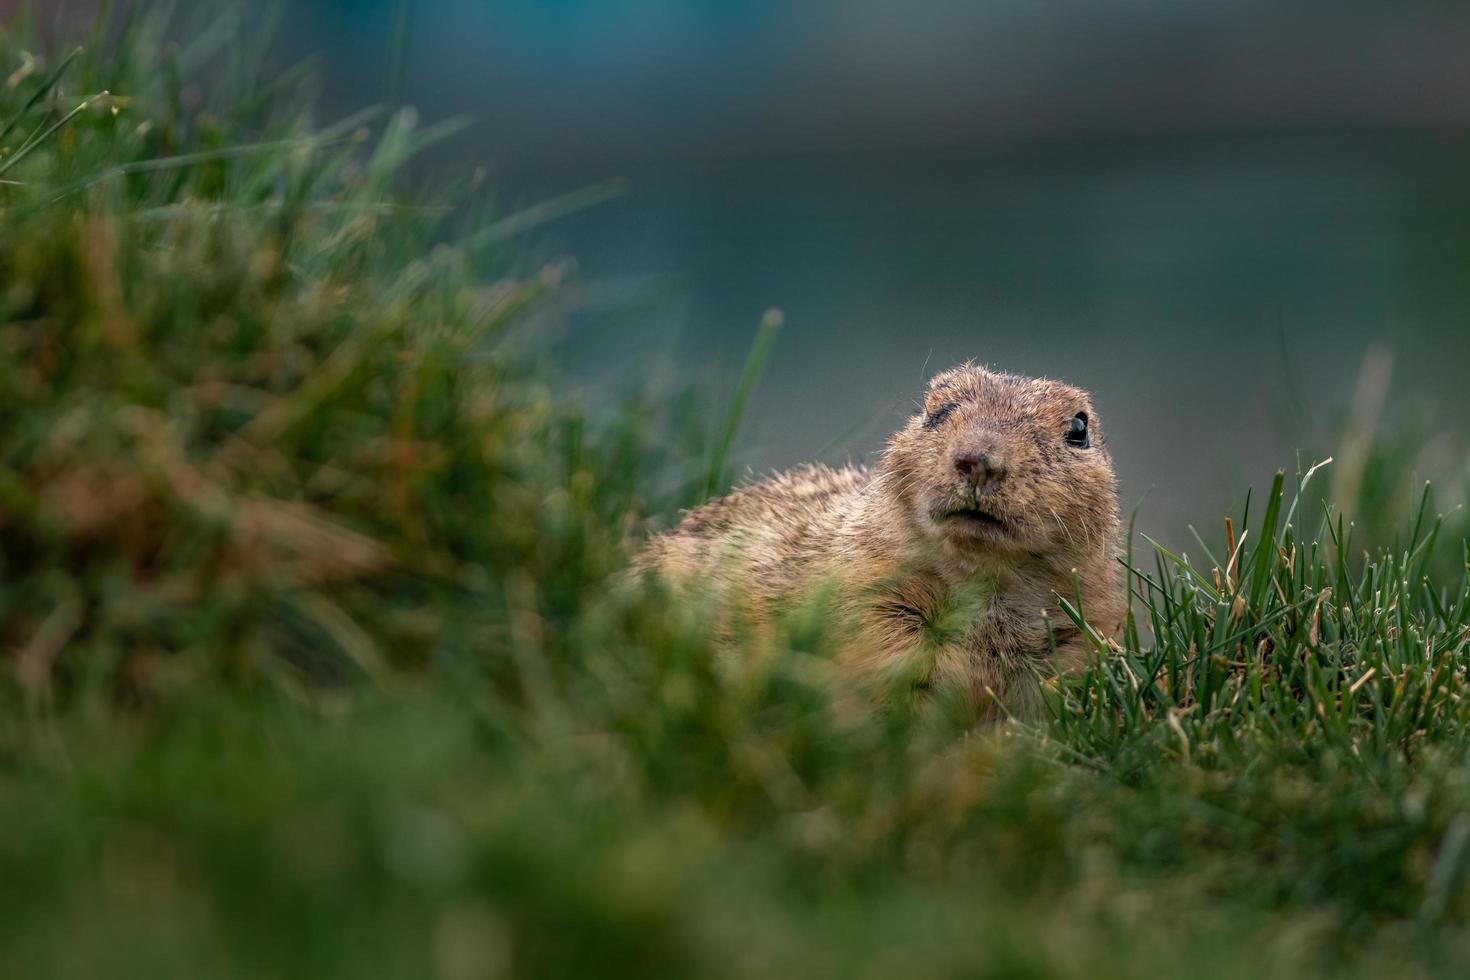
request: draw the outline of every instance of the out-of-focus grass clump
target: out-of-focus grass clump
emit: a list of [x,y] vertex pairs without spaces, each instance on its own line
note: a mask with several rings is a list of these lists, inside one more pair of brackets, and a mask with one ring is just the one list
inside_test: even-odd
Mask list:
[[584,440],[577,416],[560,409],[507,336],[553,285],[557,269],[521,271],[493,252],[494,223],[465,240],[460,198],[402,198],[393,187],[403,164],[441,131],[416,128],[411,111],[314,129],[288,86],[273,96],[260,51],[239,43],[231,20],[180,46],[163,41],[166,18],[141,15],[113,42],[54,58],[34,54],[22,30],[4,35],[0,185],[0,531],[4,536],[0,645],[15,652],[16,677],[32,705],[81,693],[151,699],[209,674],[246,687],[262,678],[303,691],[505,643],[513,591],[527,608],[567,607],[616,560],[615,515],[626,511],[633,467],[618,439]]
[[[264,76],[259,50],[223,17],[177,47],[146,14],[89,41],[81,55],[43,54],[23,25],[0,44],[0,640],[0,976],[670,976],[1434,976],[1470,965],[1470,788],[1465,681],[1470,620],[1462,540],[1444,540],[1428,508],[1397,549],[1365,559],[1333,520],[1307,514],[1321,477],[1277,485],[1192,556],[1134,557],[1135,623],[1088,677],[1053,684],[1047,724],[969,735],[938,717],[833,711],[818,623],[805,623],[769,664],[713,658],[697,611],[610,585],[660,454],[657,421],[634,407],[595,424],[576,412],[537,365],[532,317],[557,275],[522,268],[502,244],[526,219],[469,216],[463,195],[406,193],[399,167],[434,133],[400,115],[314,128],[287,80]],[[1431,575],[1435,550],[1461,559]]]

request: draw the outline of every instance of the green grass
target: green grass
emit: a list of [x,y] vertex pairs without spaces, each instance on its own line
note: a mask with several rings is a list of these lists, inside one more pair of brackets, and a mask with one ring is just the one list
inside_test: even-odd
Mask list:
[[[1441,527],[1429,502],[1389,524],[1386,492],[1358,504],[1371,553],[1320,502],[1325,473],[1280,478],[1185,558],[1140,543],[1132,556],[1135,620],[1089,675],[1053,685],[1045,724],[977,734],[939,712],[855,717],[835,710],[819,623],[795,623],[785,653],[761,667],[713,658],[698,612],[610,585],[648,513],[666,516],[678,502],[651,488],[723,481],[737,411],[702,454],[656,405],[584,413],[547,365],[532,324],[560,272],[526,267],[508,239],[559,209],[503,216],[476,206],[473,188],[414,189],[402,165],[442,132],[401,113],[315,125],[288,76],[265,72],[261,43],[216,17],[175,47],[146,15],[67,54],[39,56],[24,24],[0,39],[0,440],[0,976],[424,977],[549,976],[1460,976],[1470,964],[1469,584],[1463,531]],[[1364,486],[1388,486],[1370,457]]]

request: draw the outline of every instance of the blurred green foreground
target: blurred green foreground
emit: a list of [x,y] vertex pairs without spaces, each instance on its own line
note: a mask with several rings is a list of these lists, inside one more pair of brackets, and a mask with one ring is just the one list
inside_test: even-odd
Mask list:
[[414,190],[399,171],[442,132],[402,111],[315,126],[293,75],[267,71],[264,42],[218,11],[178,44],[159,14],[103,25],[79,47],[42,45],[24,20],[0,38],[0,977],[990,976],[1440,976],[1470,969],[1469,607],[1463,535],[1442,530],[1428,503],[1392,527],[1393,548],[1368,556],[1317,502],[1322,477],[1281,479],[1190,557],[1134,553],[1135,623],[1088,677],[1051,684],[1051,720],[977,735],[943,705],[914,717],[892,708],[858,720],[833,711],[819,622],[792,622],[785,654],[759,669],[713,658],[696,611],[610,586],[647,513],[663,514],[725,462],[684,439],[666,409],[634,398],[615,413],[584,413],[554,386],[535,327],[564,270],[527,268],[508,246],[539,214],[482,210],[472,186]]

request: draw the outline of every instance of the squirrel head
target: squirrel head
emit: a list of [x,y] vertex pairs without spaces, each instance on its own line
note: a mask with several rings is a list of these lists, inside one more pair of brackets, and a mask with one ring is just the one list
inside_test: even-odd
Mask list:
[[889,442],[879,468],[925,534],[962,553],[1019,552],[1074,565],[1115,543],[1119,528],[1116,479],[1096,411],[1087,392],[1061,382],[1000,373],[968,363],[934,376],[928,387],[922,408]]

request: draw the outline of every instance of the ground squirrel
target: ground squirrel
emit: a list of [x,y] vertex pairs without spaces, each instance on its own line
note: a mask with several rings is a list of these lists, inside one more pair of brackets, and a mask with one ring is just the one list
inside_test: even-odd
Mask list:
[[806,466],[773,476],[692,509],[677,527],[653,539],[635,564],[681,589],[692,588],[739,604],[757,620],[770,618],[817,590],[827,596],[843,671],[876,681],[887,696],[954,690],[982,716],[1035,716],[1040,707],[1040,677],[1083,665],[1090,642],[1061,608],[1059,596],[1079,604],[1100,639],[1119,630],[1124,615],[1116,479],[1088,393],[1057,381],[1030,379],[965,363],[931,379],[922,408],[888,442],[875,468]]

